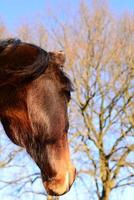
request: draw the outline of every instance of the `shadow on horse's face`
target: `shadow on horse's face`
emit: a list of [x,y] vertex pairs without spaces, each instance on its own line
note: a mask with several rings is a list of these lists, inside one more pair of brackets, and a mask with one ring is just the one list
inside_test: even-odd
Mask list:
[[[70,160],[69,149],[67,137],[68,127],[69,127],[67,113],[67,104],[70,98],[71,84],[69,79],[65,75],[59,66],[59,65],[64,63],[64,58],[61,54],[49,53],[49,59],[44,61],[47,67],[43,73],[37,68],[40,63],[36,62],[31,65],[30,57],[35,59],[36,55],[42,53],[42,50],[37,47],[17,41],[7,41],[13,44],[1,43],[1,51],[3,51],[0,55],[0,65],[12,67],[8,74],[6,68],[3,80],[0,72],[1,79],[0,82],[1,86],[0,113],[1,120],[5,130],[10,139],[15,143],[27,149],[27,151],[35,161],[41,170],[41,172],[43,183],[49,195],[61,195],[67,192],[71,186],[75,178],[75,169]],[[17,66],[25,66],[27,59],[29,63],[29,68],[24,69],[20,67],[20,70],[13,72],[15,67]],[[33,80],[25,84],[24,82],[20,83],[19,78],[29,80],[29,70],[32,75]],[[13,61],[11,64],[4,64],[5,59]],[[47,53],[43,51],[43,60]],[[10,49],[15,51],[10,56]],[[35,69],[40,75],[36,76]],[[30,70],[34,70],[32,74]],[[41,58],[38,55],[38,60]],[[16,87],[17,83],[20,84]]]

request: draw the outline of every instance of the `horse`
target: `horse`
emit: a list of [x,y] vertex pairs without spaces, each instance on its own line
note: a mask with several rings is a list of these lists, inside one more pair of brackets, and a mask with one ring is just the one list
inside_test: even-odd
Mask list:
[[26,149],[28,153],[39,167],[41,172],[41,176],[43,184],[48,194],[53,196],[58,196],[68,192],[75,179],[76,170],[71,161],[67,136],[69,126],[67,110],[73,88],[70,80],[63,70],[65,59],[65,55],[62,51],[56,52],[48,52],[36,45],[24,42],[19,39],[13,38],[0,41],[0,119],[6,133],[12,142]]

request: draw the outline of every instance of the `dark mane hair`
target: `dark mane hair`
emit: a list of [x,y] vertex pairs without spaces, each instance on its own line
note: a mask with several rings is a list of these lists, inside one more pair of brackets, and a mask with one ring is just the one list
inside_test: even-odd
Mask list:
[[[18,39],[7,39],[9,40],[0,41],[0,87],[2,87],[8,85],[17,86],[18,88],[18,84],[23,84],[35,79],[41,75],[45,70],[47,68],[48,60],[48,55],[46,51],[34,45],[22,42]],[[21,60],[20,58],[21,55]]]

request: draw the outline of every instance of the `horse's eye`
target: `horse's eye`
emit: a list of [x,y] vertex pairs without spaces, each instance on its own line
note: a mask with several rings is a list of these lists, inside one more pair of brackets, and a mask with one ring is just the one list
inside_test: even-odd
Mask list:
[[65,90],[64,92],[65,98],[66,96],[68,103],[70,101],[71,97],[71,92],[67,90]]

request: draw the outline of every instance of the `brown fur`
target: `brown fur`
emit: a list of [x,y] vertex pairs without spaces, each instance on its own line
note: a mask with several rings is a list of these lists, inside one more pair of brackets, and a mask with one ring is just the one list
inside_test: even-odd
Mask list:
[[54,53],[52,52],[48,53],[39,47],[13,39],[11,39],[0,42],[0,113],[0,117],[5,130],[10,139],[16,144],[25,148],[38,165],[40,167],[43,180],[47,184],[52,178],[58,184],[64,180],[55,177],[64,177],[67,170],[71,175],[72,169],[69,154],[67,139],[68,124],[67,109],[67,103],[70,97],[70,92],[72,89],[71,83],[62,70],[65,58],[61,53]]

